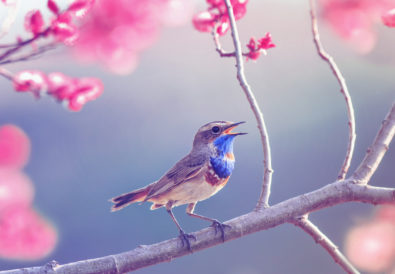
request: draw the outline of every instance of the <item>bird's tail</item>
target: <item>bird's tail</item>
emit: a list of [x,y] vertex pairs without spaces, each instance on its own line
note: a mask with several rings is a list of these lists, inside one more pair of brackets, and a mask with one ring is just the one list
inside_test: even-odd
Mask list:
[[111,211],[116,211],[121,209],[129,205],[130,204],[137,202],[143,202],[147,195],[149,191],[149,190],[148,186],[144,188],[138,189],[128,193],[125,193],[119,196],[112,198],[110,201],[114,203],[111,209]]

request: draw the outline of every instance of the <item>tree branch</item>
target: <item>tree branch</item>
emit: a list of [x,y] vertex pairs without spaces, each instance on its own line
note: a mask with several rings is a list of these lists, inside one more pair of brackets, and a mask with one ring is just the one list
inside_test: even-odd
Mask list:
[[317,20],[315,14],[315,9],[314,0],[310,0],[310,11],[312,27],[313,39],[315,45],[317,50],[318,55],[329,65],[340,86],[340,91],[343,95],[345,100],[347,110],[349,133],[348,144],[345,158],[338,175],[338,179],[341,180],[345,178],[350,166],[352,158],[355,145],[356,134],[355,131],[355,123],[354,110],[349,92],[344,78],[333,58],[326,52],[322,45],[320,41],[318,28],[317,24]]
[[395,132],[395,102],[394,102],[390,111],[382,122],[382,126],[377,134],[373,143],[367,150],[367,152],[363,160],[359,166],[353,174],[352,177],[357,183],[367,184],[371,177],[374,173],[379,165],[385,153],[389,148],[390,143],[394,136]]
[[359,272],[348,260],[339,250],[337,246],[322,232],[320,231],[318,227],[313,224],[308,218],[308,214],[303,216],[296,219],[292,222],[294,225],[299,227],[313,238],[317,244],[321,245],[331,256],[337,264],[339,264],[347,273],[352,274],[359,274]]
[[247,82],[244,72],[244,67],[240,42],[232,6],[229,0],[225,0],[226,5],[231,27],[231,31],[233,43],[235,48],[235,53],[237,73],[237,78],[246,96],[252,110],[255,116],[260,134],[263,148],[264,161],[264,174],[261,193],[255,210],[260,210],[269,206],[269,200],[273,170],[271,164],[271,155],[270,148],[269,139],[267,131],[262,112],[248,83]]
[[[395,202],[395,188],[388,188],[374,187],[367,185],[354,184],[348,180],[335,182],[312,192],[298,196],[272,206],[262,211],[253,211],[224,223],[232,227],[225,231],[226,237],[226,241],[237,239],[249,234],[268,229],[285,223],[292,222],[296,218],[305,214],[342,203],[354,201],[375,204],[388,203]],[[6,271],[0,273],[5,274],[10,274],[43,273],[44,269],[49,273],[123,273],[163,262],[167,262],[179,257],[191,254],[186,247],[183,247],[178,237],[151,245],[142,245],[131,251],[99,258],[80,261],[53,267],[48,270],[48,265],[43,266]],[[222,239],[220,234],[215,234],[215,230],[211,227],[192,233],[197,240],[191,242],[191,248],[193,252],[205,249],[222,243]]]

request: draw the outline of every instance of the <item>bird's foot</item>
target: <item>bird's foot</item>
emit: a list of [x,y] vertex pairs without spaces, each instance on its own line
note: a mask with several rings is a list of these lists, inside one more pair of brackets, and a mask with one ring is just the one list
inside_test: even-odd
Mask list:
[[217,220],[214,220],[211,226],[214,227],[215,231],[215,233],[216,235],[219,231],[221,233],[221,237],[223,242],[225,241],[225,235],[224,231],[226,228],[231,229],[231,226],[221,223]]
[[196,241],[196,237],[194,235],[185,233],[183,230],[180,230],[180,233],[179,238],[181,239],[182,245],[183,247],[187,246],[188,250],[191,251],[190,239],[192,239]]

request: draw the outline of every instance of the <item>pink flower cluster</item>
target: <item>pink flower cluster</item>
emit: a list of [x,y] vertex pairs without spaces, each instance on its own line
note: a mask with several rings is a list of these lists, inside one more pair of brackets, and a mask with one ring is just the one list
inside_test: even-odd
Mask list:
[[356,226],[349,231],[346,237],[345,246],[345,251],[347,256],[354,265],[364,271],[378,273],[395,273],[395,204],[386,205],[380,206],[372,218],[365,222]]
[[4,258],[13,259],[35,260],[47,256],[55,247],[57,240],[57,232],[51,224],[31,207],[34,195],[34,188],[31,181],[21,170],[28,160],[30,152],[30,143],[28,138],[22,130],[13,125],[5,125],[0,128],[0,257]]
[[175,24],[180,23],[191,8],[187,1],[173,0],[119,0],[115,1],[111,0],[97,0],[93,8],[82,21],[83,26],[80,30],[80,36],[75,45],[74,52],[78,60],[88,63],[99,62],[112,72],[118,74],[127,74],[133,71],[137,66],[140,52],[153,44],[157,38],[161,26],[166,23]]
[[51,73],[47,75],[40,71],[26,70],[18,73],[14,76],[13,80],[14,90],[21,92],[32,92],[37,97],[39,97],[41,93],[45,92],[57,100],[65,103],[69,110],[74,111],[80,111],[87,102],[97,99],[102,93],[103,89],[103,85],[100,79],[94,78],[71,78],[59,72]]
[[51,20],[49,26],[46,26],[42,15],[39,10],[33,10],[26,14],[25,19],[25,29],[30,32],[35,36],[41,35],[45,36],[52,35],[57,41],[62,42],[67,45],[71,45],[74,44],[79,35],[78,28],[73,23],[73,17],[82,17],[92,6],[95,0],[76,0],[72,2],[66,10],[61,12],[55,0],[48,0],[47,5],[54,16]]
[[337,34],[348,42],[357,51],[362,54],[370,52],[376,44],[377,38],[377,34],[374,28],[375,24],[381,20],[388,26],[391,26],[395,25],[395,14],[390,10],[395,8],[395,0],[322,0],[320,1],[322,8],[322,16],[331,26]]
[[247,47],[250,51],[246,54],[247,58],[253,60],[257,60],[262,53],[266,55],[266,50],[275,47],[275,44],[272,43],[271,33],[266,33],[264,37],[259,39],[256,41],[254,37],[251,37],[249,43],[248,42]]
[[[197,14],[193,18],[193,22],[194,26],[198,31],[205,32],[211,32],[214,27],[216,27],[216,33],[221,36],[226,34],[230,27],[230,23],[226,7],[224,0],[206,0],[207,4],[209,5],[208,9]],[[235,18],[237,20],[241,19],[246,13],[247,9],[246,8],[248,0],[230,0],[232,6]]]

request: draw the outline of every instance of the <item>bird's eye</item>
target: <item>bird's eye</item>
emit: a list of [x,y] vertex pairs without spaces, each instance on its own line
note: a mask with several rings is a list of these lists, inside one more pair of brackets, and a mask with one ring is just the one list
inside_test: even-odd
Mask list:
[[211,127],[213,128],[211,129],[214,134],[218,134],[220,132],[220,128],[217,126],[213,126],[215,127]]

